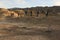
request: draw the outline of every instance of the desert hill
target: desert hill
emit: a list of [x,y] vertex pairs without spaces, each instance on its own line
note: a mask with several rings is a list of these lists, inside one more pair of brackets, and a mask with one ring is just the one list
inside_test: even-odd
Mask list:
[[60,16],[60,6],[53,6],[51,7],[37,7],[25,8],[9,8],[11,9],[0,8],[0,14],[1,16],[5,16],[5,17],[9,16],[13,18],[22,17],[27,17],[25,16],[30,17],[40,17],[38,18],[43,17],[41,18],[48,16]]

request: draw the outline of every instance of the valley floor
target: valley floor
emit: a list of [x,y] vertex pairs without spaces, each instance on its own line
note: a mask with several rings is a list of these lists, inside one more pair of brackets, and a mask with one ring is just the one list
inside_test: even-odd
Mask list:
[[60,40],[60,17],[58,17],[52,16],[54,17],[49,17],[41,19],[37,18],[24,18],[10,19],[4,20],[0,20],[0,40]]

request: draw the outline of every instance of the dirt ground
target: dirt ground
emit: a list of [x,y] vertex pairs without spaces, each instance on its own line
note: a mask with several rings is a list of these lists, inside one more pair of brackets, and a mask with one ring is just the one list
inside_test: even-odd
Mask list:
[[0,40],[60,40],[60,17],[58,17],[52,16],[54,17],[50,17],[41,19],[37,18],[38,19],[34,18],[29,19],[31,18],[27,18],[23,19],[25,18],[15,19],[10,19],[4,20],[0,20]]

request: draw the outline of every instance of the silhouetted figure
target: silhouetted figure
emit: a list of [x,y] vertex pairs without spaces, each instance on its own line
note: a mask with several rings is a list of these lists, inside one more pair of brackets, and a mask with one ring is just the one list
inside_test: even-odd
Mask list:
[[37,18],[39,14],[39,10],[37,13]]
[[27,15],[27,11],[25,11],[25,15]]
[[48,10],[46,13],[46,16],[48,16]]
[[32,10],[30,13],[30,16],[32,16]]

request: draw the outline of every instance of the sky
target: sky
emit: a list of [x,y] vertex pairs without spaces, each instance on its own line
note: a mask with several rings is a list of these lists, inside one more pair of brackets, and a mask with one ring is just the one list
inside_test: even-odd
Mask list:
[[0,0],[0,8],[11,8],[16,7],[23,8],[30,7],[43,6],[60,6],[60,0]]

